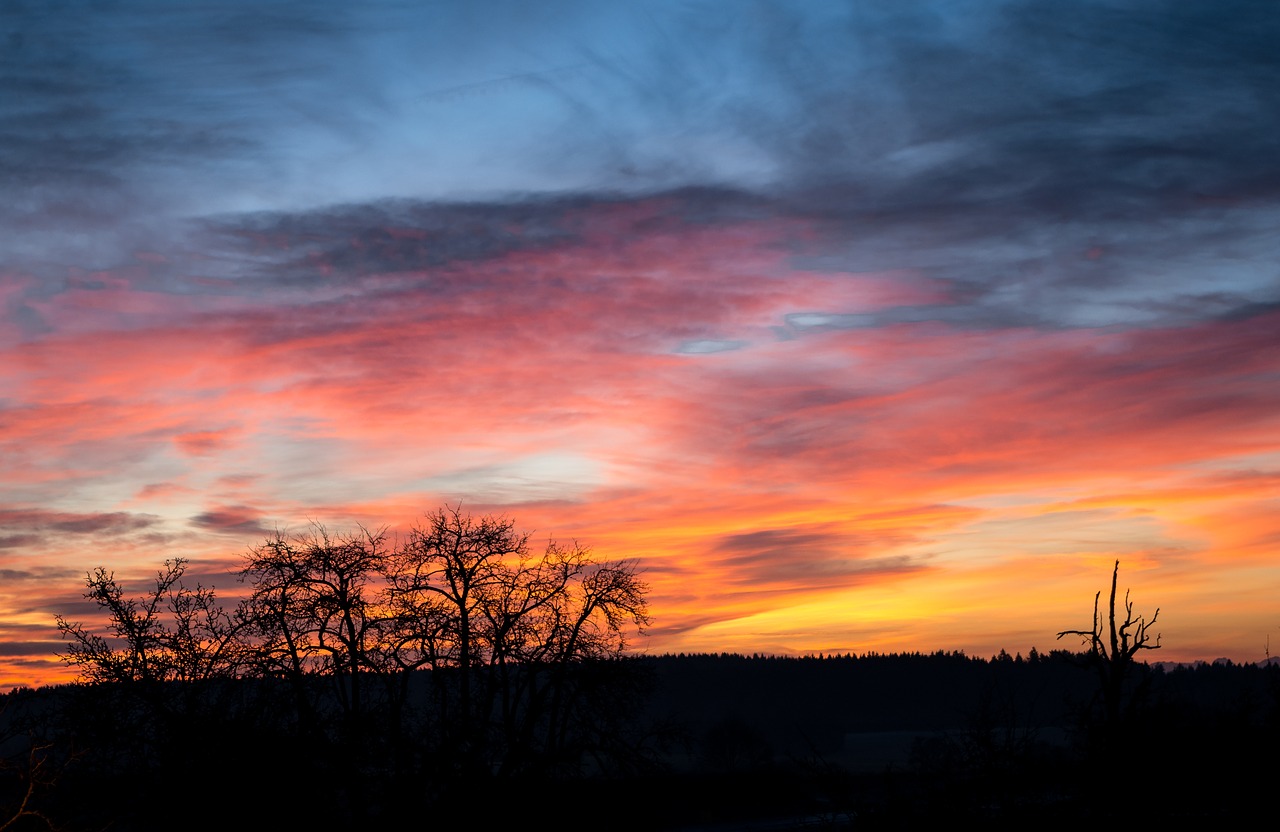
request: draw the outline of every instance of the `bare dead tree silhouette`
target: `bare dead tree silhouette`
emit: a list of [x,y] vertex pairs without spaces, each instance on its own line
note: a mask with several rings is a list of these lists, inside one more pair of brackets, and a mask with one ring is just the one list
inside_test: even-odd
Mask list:
[[1153,644],[1150,629],[1158,619],[1159,607],[1148,621],[1144,615],[1136,614],[1127,588],[1123,602],[1123,618],[1117,617],[1117,596],[1119,560],[1114,565],[1107,612],[1105,620],[1100,609],[1101,589],[1095,596],[1093,623],[1090,630],[1071,629],[1058,632],[1057,639],[1071,635],[1080,636],[1088,647],[1086,659],[1098,674],[1106,727],[1112,734],[1118,729],[1124,716],[1123,705],[1127,683],[1132,679],[1137,662],[1136,657],[1141,651],[1160,649],[1160,634],[1156,633]]

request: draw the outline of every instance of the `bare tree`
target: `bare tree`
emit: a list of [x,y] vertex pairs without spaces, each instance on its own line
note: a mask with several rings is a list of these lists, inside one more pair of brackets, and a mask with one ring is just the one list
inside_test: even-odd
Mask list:
[[1059,639],[1069,635],[1080,636],[1088,646],[1087,659],[1099,676],[1106,724],[1113,731],[1121,722],[1126,683],[1132,677],[1136,662],[1135,658],[1141,651],[1160,649],[1160,635],[1156,633],[1153,644],[1150,629],[1156,623],[1159,613],[1158,607],[1149,622],[1144,615],[1136,615],[1127,588],[1123,602],[1124,618],[1118,619],[1116,606],[1119,560],[1114,565],[1107,613],[1105,622],[1100,609],[1101,590],[1095,596],[1092,628],[1088,630],[1063,630],[1056,635]]
[[35,806],[38,793],[52,786],[54,777],[49,773],[49,747],[32,744],[29,748],[23,763],[17,764],[7,761],[0,761],[0,774],[16,773],[21,784],[15,805],[4,807],[0,812],[0,832],[11,829],[24,822],[28,824],[34,822],[45,828],[52,830],[56,828],[50,818]]
[[53,742],[38,739],[35,731],[28,727],[23,731],[9,712],[9,707],[18,693],[14,692],[8,697],[0,696],[0,750],[0,830],[43,828],[53,830],[57,828],[51,818],[42,810],[41,805],[56,786],[58,778],[66,764],[65,759],[61,765],[54,763]]
[[482,631],[493,618],[484,614],[504,584],[504,559],[521,557],[527,550],[527,536],[517,533],[511,520],[487,516],[476,519],[456,509],[442,508],[427,516],[425,523],[415,528],[397,554],[391,573],[391,594],[402,624],[407,625],[418,653],[414,661],[437,669],[458,668],[458,723],[461,735],[468,738],[475,709],[472,696],[473,668],[492,657],[486,649],[493,646],[493,634]]
[[424,771],[465,775],[450,786],[518,773],[568,771],[612,741],[617,749],[625,713],[610,691],[632,691],[624,657],[631,635],[647,626],[646,588],[633,561],[596,561],[585,547],[550,542],[536,550],[508,517],[475,516],[447,506],[431,513],[399,543],[391,545],[384,530],[334,535],[318,524],[302,535],[277,534],[249,550],[239,574],[248,591],[232,614],[218,606],[212,590],[182,584],[186,560],[167,561],[149,592],[132,598],[104,568],[89,575],[87,595],[106,612],[106,630],[57,619],[69,646],[64,659],[102,689],[94,703],[145,697],[150,705],[105,709],[120,716],[106,747],[125,743],[139,759],[161,761],[154,749],[174,747],[201,724],[193,708],[168,708],[164,698],[204,695],[191,681],[252,678],[232,687],[242,697],[224,716],[238,730],[268,730],[300,753],[284,753],[301,774],[330,775],[354,817],[376,806],[370,772],[391,770],[397,783]]
[[255,642],[254,652],[263,674],[288,678],[293,687],[303,720],[315,717],[308,698],[308,677],[323,676],[333,680],[333,691],[352,731],[363,712],[363,680],[379,637],[381,576],[387,555],[385,531],[360,529],[357,533],[333,537],[318,523],[308,533],[290,538],[281,533],[250,550],[240,576],[252,589],[239,612]]
[[129,597],[112,573],[100,567],[87,575],[85,598],[94,601],[107,616],[105,635],[58,615],[55,620],[64,639],[70,642],[61,659],[79,670],[85,681],[153,684],[178,681],[195,681],[236,675],[245,660],[236,620],[217,603],[214,590],[200,585],[189,587],[182,580],[189,561],[179,558],[165,561],[163,568],[157,572],[154,587],[138,598]]
[[61,657],[89,685],[75,691],[65,716],[75,725],[73,733],[99,747],[106,756],[98,761],[107,769],[123,767],[152,772],[183,766],[203,750],[196,737],[214,735],[215,726],[222,725],[241,690],[232,684],[247,666],[246,646],[241,639],[241,622],[218,604],[213,588],[184,583],[187,560],[171,559],[156,574],[152,587],[134,597],[105,568],[87,574],[85,597],[96,604],[106,620],[96,627],[57,616],[57,625],[68,645]]
[[511,519],[488,515],[476,518],[448,506],[427,516],[396,552],[389,573],[389,597],[401,626],[404,666],[428,666],[437,671],[436,678],[457,680],[453,686],[436,685],[442,721],[457,727],[450,742],[462,767],[483,766],[507,773],[537,757],[545,760],[567,733],[575,692],[573,667],[582,663],[618,658],[626,652],[628,632],[648,625],[644,585],[633,562],[595,562],[584,547],[549,542],[539,555],[530,551],[528,534],[517,532]]

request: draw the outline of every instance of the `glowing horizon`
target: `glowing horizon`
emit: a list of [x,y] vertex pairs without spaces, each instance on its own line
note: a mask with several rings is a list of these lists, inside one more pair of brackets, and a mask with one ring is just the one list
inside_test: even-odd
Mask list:
[[[235,560],[276,529],[379,527],[402,530],[442,503],[507,515],[536,538],[577,539],[604,559],[638,558],[651,589],[648,652],[1050,651],[1060,630],[1085,626],[1116,559],[1139,612],[1160,610],[1161,660],[1262,660],[1273,629],[1280,565],[1280,304],[1272,179],[1277,110],[1260,103],[1278,67],[1264,37],[1277,26],[1223,3],[1224,39],[1183,55],[1177,18],[1090,8],[1054,24],[1036,2],[1012,2],[962,25],[941,4],[930,22],[868,11],[774,10],[794,27],[710,7],[637,18],[622,4],[566,4],[562,28],[529,16],[493,22],[446,3],[438,18],[396,7],[293,9],[267,21],[237,2],[209,28],[199,12],[161,16],[140,0],[81,23],[11,12],[22,38],[4,59],[26,96],[8,112],[20,136],[0,258],[0,687],[65,680],[53,615],[84,616],[83,573],[104,565],[138,589],[166,557],[190,557],[199,576],[233,598]],[[1120,28],[1146,63],[1101,42],[1080,47],[1070,29]],[[1179,114],[1187,103],[1248,114],[1192,129]],[[421,55],[406,33],[430,30],[442,55]],[[1122,92],[1147,83],[1141,117]],[[446,33],[484,48],[459,58]],[[348,74],[315,61],[340,49]],[[84,38],[99,24],[117,51]]]

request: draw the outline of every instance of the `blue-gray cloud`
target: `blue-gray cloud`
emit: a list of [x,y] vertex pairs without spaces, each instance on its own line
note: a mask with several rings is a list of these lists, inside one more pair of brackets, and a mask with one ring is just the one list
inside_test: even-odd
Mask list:
[[[163,248],[167,263],[147,266],[154,288],[189,292],[188,273],[309,286],[376,272],[421,269],[574,241],[565,211],[655,194],[677,195],[688,221],[769,215],[806,219],[820,234],[792,252],[798,267],[838,271],[916,270],[951,287],[948,302],[876,312],[830,308],[819,327],[857,327],[930,320],[964,327],[1145,325],[1248,314],[1280,304],[1277,157],[1280,145],[1280,17],[1270,2],[1194,0],[1156,9],[1135,0],[1086,0],[1066,8],[1046,0],[1010,0],[962,9],[944,2],[825,4],[618,4],[562,2],[536,12],[511,2],[482,15],[464,4],[215,3],[189,7],[136,0],[101,6],[8,5],[0,14],[0,242],[4,267],[41,275],[41,283],[8,300],[8,319],[30,338],[50,331],[35,302],[66,288],[66,270],[133,264],[135,251]],[[283,241],[288,248],[246,255],[250,239]],[[794,318],[792,333],[814,327]]]
[[[959,304],[892,310],[873,322],[936,320],[968,326],[1088,326],[1161,323],[1227,315],[1280,300],[1277,269],[1280,174],[1273,163],[1280,148],[1280,54],[1271,46],[1280,34],[1280,17],[1269,2],[1181,3],[1167,8],[1126,2],[1047,3],[1011,2],[986,5],[962,23],[939,4],[860,4],[806,50],[799,41],[761,39],[766,69],[784,81],[792,101],[803,102],[783,120],[766,108],[753,108],[747,125],[789,172],[782,186],[799,209],[826,224],[828,246],[805,253],[813,268],[915,269],[953,284]],[[832,60],[838,46],[854,57],[844,62]],[[862,325],[872,319],[848,318],[845,324]]]

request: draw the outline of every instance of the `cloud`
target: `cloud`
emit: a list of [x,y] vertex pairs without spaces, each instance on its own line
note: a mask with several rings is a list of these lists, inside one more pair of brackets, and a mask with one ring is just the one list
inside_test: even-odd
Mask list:
[[[600,250],[604,233],[626,246],[645,239],[685,237],[695,230],[768,228],[758,245],[774,246],[792,270],[791,283],[803,272],[855,275],[897,273],[899,299],[866,309],[833,307],[790,310],[782,334],[834,328],[872,328],[933,321],[970,330],[1166,325],[1260,313],[1280,302],[1275,275],[1262,265],[1280,255],[1270,229],[1280,208],[1154,205],[1140,218],[1050,216],[1007,203],[994,204],[990,218],[964,205],[930,218],[913,211],[881,212],[863,202],[860,184],[838,181],[821,193],[792,188],[768,198],[732,189],[683,189],[629,199],[616,197],[527,198],[514,202],[452,204],[404,201],[394,204],[346,207],[303,214],[221,219],[225,261],[265,292],[270,287],[308,287],[312,303],[366,303],[372,308],[401,292],[429,298],[442,307],[506,281],[498,264],[543,256],[549,260]],[[684,351],[748,343],[732,334],[701,334],[675,346]],[[724,276],[711,275],[712,297],[728,288]]]
[[[3,107],[7,151],[1,169],[22,199],[8,202],[2,210],[8,227],[25,230],[44,229],[51,218],[81,230],[114,225],[137,214],[138,203],[153,208],[176,196],[171,189],[185,177],[177,170],[208,171],[231,158],[263,154],[267,127],[279,124],[291,107],[316,94],[309,83],[325,68],[318,56],[342,51],[351,40],[352,21],[336,3],[319,9],[289,3],[276,5],[270,14],[256,13],[247,4],[233,3],[201,10],[156,9],[149,2],[129,2],[106,8],[86,8],[73,15],[56,15],[19,4],[4,11],[8,39],[0,53],[0,68],[10,92]],[[247,93],[276,99],[278,108],[237,108]],[[322,84],[342,88],[341,73],[329,72]],[[158,189],[157,172],[170,181]]]
[[159,520],[155,516],[125,512],[93,513],[79,513],[52,511],[40,509],[0,509],[0,529],[27,529],[44,534],[51,533],[65,533],[89,535],[121,535],[149,528]]
[[184,453],[193,456],[205,456],[215,453],[229,445],[237,431],[233,430],[208,430],[181,434],[175,437],[175,441]]
[[832,530],[816,527],[763,529],[724,536],[712,545],[710,551],[724,584],[740,591],[774,591],[784,588],[790,592],[834,589],[860,581],[919,570],[922,566],[905,556],[876,557],[871,553],[892,548],[894,541],[884,534],[860,537],[843,530]]
[[274,530],[267,527],[260,522],[262,515],[256,509],[242,505],[215,507],[192,517],[189,521],[195,526],[213,532],[256,536],[271,535]]
[[[481,203],[435,203],[417,200],[401,200],[337,206],[298,213],[265,213],[221,216],[208,220],[206,234],[230,254],[246,258],[254,276],[271,285],[303,285],[314,288],[317,280],[348,285],[366,276],[411,272],[419,274],[455,263],[491,260],[516,251],[545,249],[576,240],[571,215],[591,207],[591,199],[555,199]],[[429,288],[448,293],[457,290],[446,281],[433,282]]]
[[[775,6],[713,29],[714,7],[683,11],[685,26],[663,29],[679,45],[655,47],[644,88],[660,90],[669,109],[715,113],[739,140],[748,136],[782,172],[767,184],[749,186],[772,195],[778,215],[809,218],[821,230],[800,255],[816,268],[858,271],[913,268],[954,285],[953,302],[846,319],[850,326],[928,320],[975,328],[1146,325],[1201,319],[1276,300],[1274,234],[1279,181],[1271,165],[1280,143],[1280,60],[1267,45],[1280,32],[1274,15],[1261,3],[1187,3],[1165,16],[1136,3],[1080,3],[1065,15],[1051,2],[1010,2],[960,14],[945,4],[861,4],[832,12]],[[718,60],[727,83],[700,83]],[[706,31],[715,31],[709,44],[693,42]]]
[[[62,19],[18,6],[5,12],[12,35],[0,61],[9,83],[10,163],[26,198],[9,209],[28,219],[85,216],[100,224],[137,214],[130,197],[154,208],[205,173],[205,201],[239,211],[247,200],[264,207],[322,201],[362,201],[381,195],[474,196],[512,191],[654,191],[689,185],[735,185],[755,189],[799,182],[821,203],[820,186],[841,183],[826,204],[872,213],[914,215],[924,223],[950,215],[995,220],[983,207],[1018,216],[1133,216],[1168,198],[1246,199],[1273,193],[1276,181],[1268,162],[1275,150],[1276,22],[1265,3],[1196,0],[1158,14],[1139,3],[1079,2],[1066,14],[1046,0],[1016,0],[963,12],[941,2],[828,7],[755,5],[746,12],[709,3],[638,10],[621,3],[559,3],[555,23],[508,3],[486,15],[448,4],[419,9],[392,4],[276,3],[269,14],[241,1],[164,13],[136,0]],[[485,94],[440,99],[439,90],[485,90]]]
[[22,570],[10,569],[0,569],[0,581],[7,583],[14,582],[37,581],[65,578],[74,573],[67,570],[53,569],[46,567],[38,567],[33,569]]
[[170,482],[146,483],[137,491],[136,498],[143,501],[163,501],[175,497],[185,496],[193,493],[191,488]]
[[942,488],[1018,488],[1013,482],[1050,484],[1153,466],[1176,466],[1235,447],[1244,452],[1266,448],[1277,402],[1269,387],[1254,383],[1278,358],[1268,332],[1277,321],[1261,317],[1246,322],[1209,322],[1200,326],[1104,333],[1022,331],[973,333],[920,324],[871,331],[830,331],[806,343],[783,342],[736,367],[697,367],[699,397],[673,409],[668,429],[688,454],[714,447],[728,477],[745,476],[764,482],[878,482],[891,494],[895,484],[909,493],[933,480]]
[[1274,84],[1280,61],[1268,45],[1280,26],[1264,2],[1187,2],[1165,15],[1138,3],[1080,2],[1065,14],[1053,3],[1034,0],[996,4],[963,15],[941,3],[917,4],[908,9],[885,3],[864,4],[821,20],[797,10],[776,11],[790,26],[758,24],[750,33],[760,68],[795,106],[775,110],[772,98],[749,110],[743,126],[790,158],[797,174],[828,182],[835,178],[860,183],[867,202],[884,212],[924,210],[923,224],[937,216],[993,206],[1016,218],[1015,204],[1040,217],[1088,213],[1115,219],[1170,199],[1267,193],[1277,184],[1267,160],[1274,151],[1276,131],[1257,128],[1277,121]]
[[60,642],[49,640],[15,641],[5,639],[0,641],[0,656],[9,657],[37,657],[47,658],[53,650],[61,646]]
[[699,339],[682,343],[677,349],[677,353],[696,355],[732,351],[741,349],[747,345],[746,341],[732,340]]

